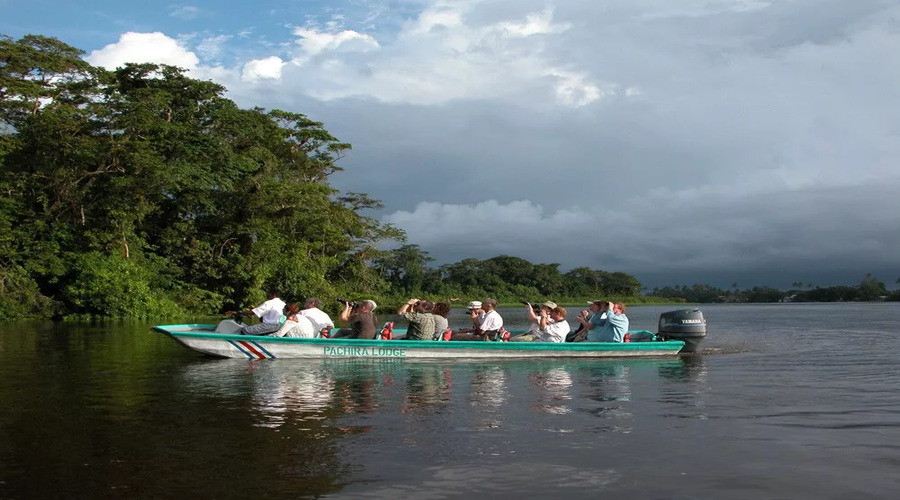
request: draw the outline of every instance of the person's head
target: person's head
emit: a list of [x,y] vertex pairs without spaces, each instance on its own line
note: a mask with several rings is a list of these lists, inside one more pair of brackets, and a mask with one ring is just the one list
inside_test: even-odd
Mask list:
[[497,301],[493,299],[489,298],[482,302],[482,308],[486,311],[491,311],[495,309],[497,305]]
[[624,314],[626,311],[627,307],[625,303],[621,302],[614,302],[613,305],[613,312],[617,314]]
[[557,304],[551,301],[545,301],[540,305],[540,309],[545,311],[550,312],[557,307]]
[[470,301],[467,305],[467,311],[469,314],[476,313],[482,310],[483,306],[482,302],[478,301]]
[[561,321],[565,319],[567,314],[567,310],[563,307],[557,306],[550,311],[550,317],[555,321]]
[[432,312],[433,314],[441,316],[445,318],[449,315],[449,312],[451,307],[448,302],[439,302],[434,305]]
[[284,310],[284,314],[287,316],[292,316],[297,314],[300,310],[300,308],[298,304],[294,303],[290,303],[285,306]]
[[315,297],[310,297],[312,298],[308,298],[305,302],[305,307],[306,309],[315,308],[320,308],[321,306],[321,301],[319,298]]
[[270,300],[276,298],[280,295],[279,291],[276,289],[275,289],[271,291],[270,292],[266,298]]
[[377,308],[377,304],[372,300],[367,299],[358,302],[357,312],[371,312]]
[[589,303],[590,304],[589,309],[593,312],[598,312],[604,310],[607,306],[607,301],[603,300],[596,300]]
[[416,304],[416,311],[426,313],[432,312],[434,305],[433,301],[427,300],[419,300]]

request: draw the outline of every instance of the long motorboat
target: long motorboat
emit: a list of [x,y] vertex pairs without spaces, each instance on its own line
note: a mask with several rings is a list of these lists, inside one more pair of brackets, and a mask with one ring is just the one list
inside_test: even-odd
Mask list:
[[[217,324],[154,325],[153,330],[166,335],[189,349],[214,357],[254,359],[297,358],[558,358],[586,357],[591,358],[647,357],[672,356],[684,352],[694,352],[699,341],[705,334],[705,320],[699,310],[666,312],[661,316],[660,325],[668,325],[668,329],[655,333],[641,330],[629,332],[632,341],[623,343],[609,342],[570,342],[566,343],[526,342],[452,341],[368,340],[337,338],[308,338],[257,336],[228,333],[216,333]],[[394,330],[394,335],[402,337],[404,330]],[[675,331],[686,329],[677,325],[686,325],[690,331]],[[698,328],[702,324],[702,336]]]

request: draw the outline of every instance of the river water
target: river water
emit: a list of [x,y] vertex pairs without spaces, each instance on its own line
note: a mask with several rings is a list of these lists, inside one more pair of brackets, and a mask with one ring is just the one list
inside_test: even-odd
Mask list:
[[[900,304],[701,305],[710,326],[702,355],[667,359],[510,361],[304,360],[247,361],[207,359],[138,323],[66,324],[14,323],[0,327],[0,498],[280,498],[299,497],[452,498],[488,495],[498,498],[799,499],[897,498],[900,487]],[[631,307],[632,329],[655,330],[658,314],[673,307]],[[509,326],[522,325],[521,309],[501,310]],[[464,322],[456,311],[450,325]]]

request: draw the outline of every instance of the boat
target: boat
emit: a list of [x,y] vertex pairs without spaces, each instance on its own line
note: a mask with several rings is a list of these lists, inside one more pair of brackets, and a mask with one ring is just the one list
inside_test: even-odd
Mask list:
[[[660,325],[667,324],[667,329],[656,334],[643,330],[629,331],[630,342],[570,342],[566,343],[475,341],[420,341],[404,340],[405,330],[385,328],[381,332],[391,331],[395,339],[387,340],[382,338],[370,340],[339,338],[303,338],[242,335],[234,333],[217,333],[217,324],[203,324],[159,325],[152,327],[153,331],[166,335],[189,349],[214,357],[250,359],[303,358],[393,358],[397,359],[472,358],[608,358],[672,356],[696,351],[696,345],[705,334],[705,320],[697,309],[692,312],[682,311],[660,320]],[[681,328],[680,324],[687,324],[690,328]],[[704,328],[700,336],[701,323]],[[689,337],[682,340],[679,335]]]

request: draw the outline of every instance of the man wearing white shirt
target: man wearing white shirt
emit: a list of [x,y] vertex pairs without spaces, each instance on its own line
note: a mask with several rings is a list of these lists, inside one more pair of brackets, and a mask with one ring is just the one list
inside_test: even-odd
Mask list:
[[277,292],[274,292],[269,295],[268,300],[256,307],[245,311],[247,315],[252,314],[258,317],[261,322],[255,325],[245,327],[241,329],[241,334],[246,335],[266,335],[274,332],[278,330],[280,326],[282,317],[286,304],[284,301],[279,298]]
[[503,319],[496,310],[497,302],[493,299],[487,299],[481,303],[484,312],[484,316],[480,318],[477,328],[469,329],[465,329],[452,335],[451,340],[456,341],[469,341],[492,340],[503,326]]
[[320,310],[321,304],[321,299],[313,297],[306,300],[304,309],[299,312],[299,314],[306,317],[310,320],[317,335],[321,333],[323,329],[328,328],[329,330],[334,328],[334,324],[328,314]]

